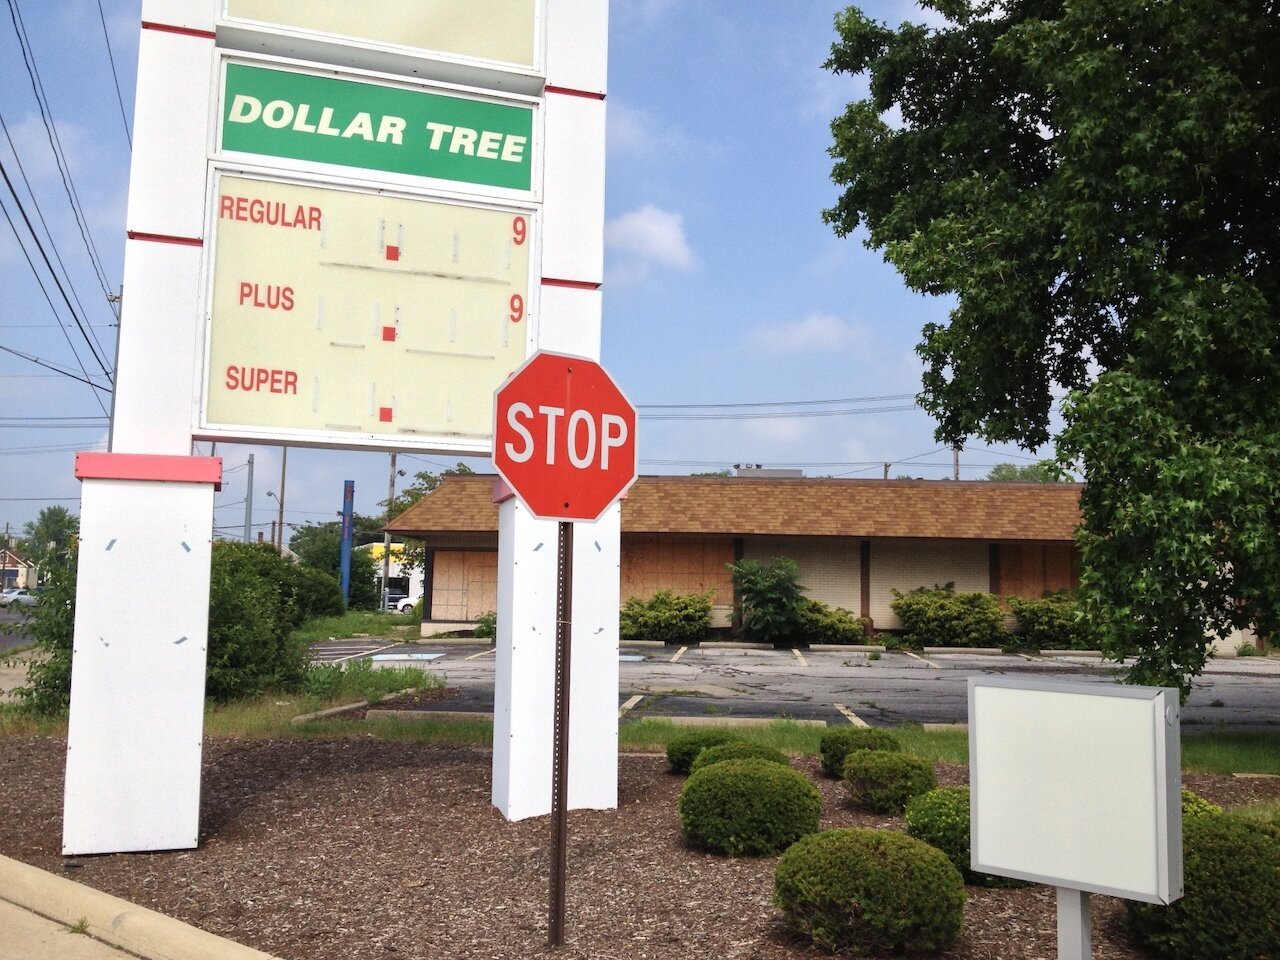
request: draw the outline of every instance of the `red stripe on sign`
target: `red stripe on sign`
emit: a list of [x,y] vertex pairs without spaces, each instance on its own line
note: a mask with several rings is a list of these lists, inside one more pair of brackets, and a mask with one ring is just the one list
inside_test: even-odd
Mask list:
[[181,237],[133,231],[127,231],[127,237],[132,240],[165,243],[200,247],[203,246],[203,239],[199,238]]
[[605,93],[601,92],[585,91],[572,88],[567,88],[549,85],[544,88],[546,93],[551,94],[556,94],[591,99],[602,100],[606,99]]
[[395,326],[384,326],[382,329],[382,340],[388,342],[394,342],[397,338],[397,332]]
[[398,246],[392,245],[387,245],[385,249],[385,256],[387,261],[398,261],[400,257],[400,251]]
[[541,281],[542,285],[574,289],[591,290],[595,290],[601,288],[601,283],[597,282],[570,280],[564,279],[543,277]]
[[393,421],[393,408],[389,407],[379,407],[379,422],[388,422],[388,423]]
[[209,483],[221,490],[222,458],[162,455],[129,454],[105,452],[80,452],[76,454],[75,475],[79,480],[92,479],[140,480],[167,482]]
[[146,21],[141,21],[141,28],[212,40],[216,39],[215,32],[192,28]]

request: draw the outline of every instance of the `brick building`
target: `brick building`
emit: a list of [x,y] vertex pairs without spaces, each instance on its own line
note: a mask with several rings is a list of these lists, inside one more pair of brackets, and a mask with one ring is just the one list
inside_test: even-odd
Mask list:
[[[733,587],[726,564],[744,558],[766,561],[783,555],[797,561],[808,596],[869,619],[878,630],[900,626],[889,607],[893,591],[953,582],[957,590],[1029,597],[1078,584],[1078,562],[1072,533],[1079,522],[1079,484],[1031,484],[978,481],[900,481],[780,478],[642,476],[621,505],[621,596],[649,596],[662,588],[681,593],[713,590],[714,625],[729,625],[733,607]],[[473,621],[479,614],[496,608],[498,506],[505,489],[496,476],[446,475],[441,485],[390,524],[391,533],[423,540],[426,550],[424,620],[453,623]]]

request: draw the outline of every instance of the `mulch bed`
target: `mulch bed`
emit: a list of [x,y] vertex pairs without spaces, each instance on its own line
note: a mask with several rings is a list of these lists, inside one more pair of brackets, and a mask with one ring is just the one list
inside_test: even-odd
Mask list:
[[[63,858],[59,852],[65,741],[53,738],[0,738],[0,852],[289,960],[404,960],[538,957],[546,954],[549,818],[509,823],[490,805],[490,756],[484,750],[389,742],[359,736],[329,741],[208,741],[205,750],[200,847],[190,851]],[[624,756],[620,762],[619,807],[614,811],[575,811],[570,815],[566,946],[556,956],[585,960],[694,958],[788,960],[826,955],[782,928],[770,898],[775,858],[720,858],[685,848],[675,806],[683,778],[669,774],[662,756]],[[1052,889],[988,890],[970,887],[965,931],[947,960],[1053,960],[1056,956],[1055,898]],[[1280,795],[1280,780],[1190,775],[1185,785],[1214,802],[1231,805]],[[824,800],[823,826],[903,827],[901,819],[864,815],[847,806],[839,783],[823,779],[813,758],[795,761],[820,787]],[[1145,955],[1127,944],[1117,921],[1124,910],[1116,900],[1094,897],[1094,957],[1098,960],[1143,960]],[[966,767],[938,765],[942,784],[965,783]]]

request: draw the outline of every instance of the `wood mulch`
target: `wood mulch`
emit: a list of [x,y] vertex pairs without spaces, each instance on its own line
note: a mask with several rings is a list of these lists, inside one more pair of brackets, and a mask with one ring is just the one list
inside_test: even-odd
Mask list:
[[[205,749],[200,846],[191,851],[64,858],[59,854],[65,741],[55,738],[0,738],[0,852],[289,960],[502,960],[546,955],[549,818],[509,823],[490,805],[490,756],[485,750],[387,742],[360,735],[346,739],[281,741],[208,741]],[[619,807],[612,811],[575,811],[570,815],[566,947],[555,955],[576,960],[714,958],[718,960],[793,960],[826,955],[787,932],[770,900],[775,858],[721,858],[692,851],[682,842],[676,804],[683,778],[669,774],[662,756],[624,756],[620,762]],[[970,887],[964,933],[946,960],[1052,960],[1056,955],[1055,899],[1052,889],[989,890]],[[822,778],[814,758],[794,762],[819,785],[824,801],[822,826],[903,827],[901,819],[865,815],[848,807],[839,784]],[[1226,806],[1280,795],[1280,780],[1191,775],[1185,785]],[[1094,957],[1098,960],[1144,960],[1145,955],[1126,943],[1118,922],[1124,908],[1114,899],[1094,897]],[[967,768],[939,764],[943,784],[965,783]]]

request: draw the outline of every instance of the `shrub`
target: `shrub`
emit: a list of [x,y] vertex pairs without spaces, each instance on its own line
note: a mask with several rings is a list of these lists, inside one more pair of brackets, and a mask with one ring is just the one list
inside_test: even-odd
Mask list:
[[712,746],[740,740],[740,736],[726,731],[713,729],[691,731],[674,737],[667,746],[667,758],[671,772],[682,774],[689,773],[693,762],[701,751]]
[[848,726],[829,729],[823,733],[820,740],[820,750],[822,771],[828,778],[837,779],[842,778],[845,758],[854,750],[876,750],[900,752],[902,748],[898,738],[889,731],[877,728]]
[[305,645],[289,636],[301,618],[295,593],[294,565],[266,545],[217,542],[212,546],[206,696],[221,701],[252,695],[272,688],[297,686],[301,681],[306,659]]
[[[478,615],[475,621],[475,628],[472,635],[477,638],[496,640],[497,630],[497,616],[495,611],[487,611]],[[421,617],[422,600],[415,608]]]
[[1223,808],[1206,800],[1188,789],[1182,787],[1181,794],[1181,810],[1184,825],[1188,820],[1204,816],[1223,813]]
[[742,606],[742,634],[749,639],[781,646],[791,646],[800,634],[802,623],[801,609],[803,588],[799,584],[800,571],[795,561],[787,558],[775,558],[766,566],[750,559],[728,564]]
[[931,764],[921,758],[903,753],[866,750],[855,750],[846,757],[843,773],[844,784],[855,806],[877,813],[902,813],[909,800],[937,787],[936,776]]
[[699,643],[709,635],[711,620],[711,592],[676,595],[672,590],[661,590],[648,600],[630,596],[624,603],[620,615],[620,640],[647,640],[660,641],[668,645],[686,645]]
[[690,775],[679,797],[679,814],[686,839],[693,847],[731,856],[746,855],[769,855],[785,849],[801,837],[818,829],[821,802],[818,790],[803,774],[787,766],[760,759],[725,760],[705,767]]
[[1135,939],[1159,956],[1171,960],[1251,960],[1276,955],[1280,935],[1280,831],[1228,814],[1205,814],[1184,821],[1184,896],[1169,906],[1127,902],[1127,924]]
[[799,610],[800,616],[800,633],[811,643],[842,644],[858,644],[865,641],[866,633],[863,621],[844,608],[832,608],[822,602],[809,598],[802,598]]
[[1052,649],[1090,649],[1096,643],[1081,616],[1078,603],[1070,592],[1058,592],[1039,599],[1008,597],[1009,608],[1018,621],[1018,633],[1009,639],[1020,647],[1035,650]]
[[1236,646],[1236,655],[1240,657],[1259,656],[1260,652],[1257,646],[1253,642],[1245,641]]
[[690,766],[690,773],[694,773],[707,766],[728,760],[747,759],[757,759],[789,766],[790,762],[788,757],[778,749],[764,744],[748,741],[732,741],[708,747],[700,751]]
[[940,850],[960,872],[967,883],[990,887],[1014,887],[1028,885],[1023,881],[971,870],[970,821],[970,793],[967,787],[956,786],[935,789],[914,797],[906,804],[905,813],[908,834]]
[[786,923],[824,948],[852,956],[879,956],[885,953],[934,953],[948,949],[961,933],[965,900],[963,877],[943,854],[925,843],[897,832],[846,828],[806,836],[784,852],[775,872],[774,903],[782,910]]
[[332,577],[316,569],[294,564],[289,564],[290,586],[297,614],[298,625],[305,621],[319,617],[341,617],[345,611],[340,583]]
[[928,646],[999,647],[1006,641],[1007,634],[1003,624],[1003,612],[997,599],[993,595],[982,593],[956,593],[952,584],[943,587],[919,588],[905,594],[895,589],[891,608],[903,624],[902,642],[907,646],[917,648]]

